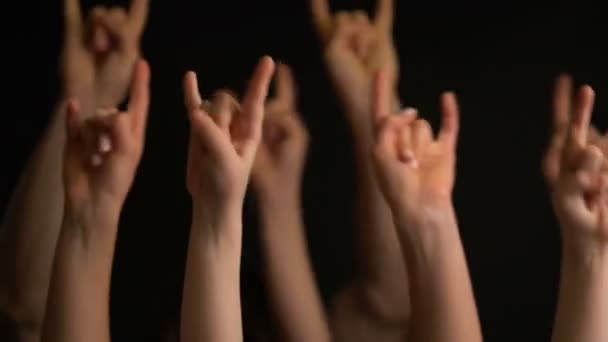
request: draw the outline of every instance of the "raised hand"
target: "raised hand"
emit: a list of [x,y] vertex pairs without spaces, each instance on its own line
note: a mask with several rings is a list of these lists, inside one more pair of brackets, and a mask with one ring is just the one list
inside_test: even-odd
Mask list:
[[592,137],[592,128],[590,124],[595,95],[591,87],[583,86],[578,93],[576,107],[567,125],[559,130],[556,126],[554,136],[565,135],[561,148],[558,167],[556,171],[557,175],[552,186],[552,194],[554,206],[562,227],[564,242],[577,244],[592,241],[600,241],[604,245],[608,245],[608,160],[596,143],[602,139]]
[[62,68],[65,97],[79,99],[82,106],[87,108],[86,112],[90,112],[96,108],[110,108],[117,107],[126,97],[134,66],[140,55],[140,39],[145,28],[149,0],[134,0],[128,13],[124,9],[97,7],[92,10],[88,18],[84,19],[81,12],[80,0],[64,0],[65,38],[62,60]]
[[[553,98],[553,131],[550,143],[543,161],[543,172],[547,182],[551,187],[557,180],[559,173],[563,148],[566,142],[567,134],[573,110],[574,91],[573,90],[573,81],[571,75],[563,74],[556,81]],[[608,155],[608,137],[602,134],[591,124],[588,133],[588,142],[598,147],[603,151],[604,155]]]
[[432,129],[428,122],[422,119],[416,119],[416,110],[407,109],[397,114],[391,114],[391,101],[390,82],[386,73],[379,71],[375,87],[375,100],[376,144],[374,150],[375,164],[383,191],[390,205],[394,208],[405,208],[404,217],[414,218],[437,205],[451,204],[451,196],[454,184],[456,159],[455,155],[459,124],[457,103],[454,94],[446,93],[441,96],[442,124],[438,137],[434,137]]
[[290,68],[284,64],[280,64],[277,69],[276,80],[276,97],[266,103],[266,115],[264,119],[262,140],[256,156],[252,172],[252,183],[260,196],[281,196],[298,197],[305,162],[308,143],[308,138],[306,130],[298,115],[296,107],[296,88]]
[[[148,115],[150,71],[147,62],[142,60],[137,63],[134,71],[128,108],[126,112],[115,112],[100,116],[95,116],[88,119],[82,114],[78,101],[71,101],[68,107],[66,124],[68,137],[65,151],[64,178],[67,204],[73,209],[87,209],[81,207],[95,208],[108,206],[119,211],[131,187],[144,147],[145,129]],[[99,154],[99,148],[96,144],[101,136],[106,136],[111,139],[112,149],[100,148],[107,153]]]
[[394,0],[378,0],[376,14],[373,22],[364,11],[344,12],[339,12],[335,16],[331,16],[328,0],[311,0],[313,17],[316,27],[325,47],[325,59],[338,92],[346,108],[351,120],[362,121],[367,124],[369,119],[367,116],[371,109],[371,103],[370,96],[375,72],[380,68],[386,71],[393,91],[396,91],[399,74],[399,61],[393,42],[392,34],[394,10]]
[[193,214],[184,284],[180,334],[182,341],[242,341],[242,329],[239,280],[242,238],[242,207],[251,170],[261,137],[265,103],[275,64],[270,57],[264,57],[258,64],[241,104],[225,91],[216,93],[211,103],[202,100],[199,92],[196,74],[189,71],[184,80],[185,101],[191,124],[191,129],[187,171],[187,187],[191,195],[193,204]]
[[264,105],[274,68],[273,60],[265,56],[258,65],[241,104],[225,91],[216,93],[211,103],[203,102],[199,94],[196,75],[192,72],[187,74],[184,81],[185,101],[192,126],[187,171],[187,186],[196,207],[205,207],[241,209],[251,170],[261,137],[264,114]]

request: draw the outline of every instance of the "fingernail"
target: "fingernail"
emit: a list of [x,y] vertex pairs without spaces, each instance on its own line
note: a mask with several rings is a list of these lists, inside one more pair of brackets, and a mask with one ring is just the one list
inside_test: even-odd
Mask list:
[[407,107],[402,111],[402,115],[409,116],[413,116],[417,114],[418,112],[419,111],[415,108],[411,107]]
[[112,148],[112,144],[110,138],[106,135],[101,135],[99,138],[99,145],[98,147],[100,152],[102,153],[106,153],[110,152]]

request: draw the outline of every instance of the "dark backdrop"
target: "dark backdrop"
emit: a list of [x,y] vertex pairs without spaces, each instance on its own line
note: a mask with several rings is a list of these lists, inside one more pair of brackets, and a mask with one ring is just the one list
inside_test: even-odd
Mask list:
[[[604,49],[608,28],[598,6],[589,1],[538,1],[404,0],[398,2],[395,35],[402,62],[401,95],[405,104],[417,106],[436,124],[438,94],[445,89],[457,90],[462,108],[462,126],[455,200],[486,341],[547,341],[550,335],[558,282],[559,239],[539,167],[550,124],[550,100],[553,80],[559,71],[571,71],[580,82],[591,82],[599,93],[594,121],[604,129],[607,120],[599,114],[608,111],[608,53]],[[112,319],[114,340],[156,340],[166,322],[178,312],[190,215],[190,203],[184,183],[188,126],[181,99],[181,76],[189,68],[199,71],[202,89],[206,94],[219,87],[241,88],[259,56],[269,54],[292,65],[301,89],[301,109],[313,138],[304,189],[305,216],[313,260],[324,299],[328,300],[352,276],[352,243],[353,171],[350,136],[326,76],[315,35],[310,27],[307,0],[224,1],[156,1],[152,1],[151,15],[142,48],[151,63],[153,74],[153,101],[145,155],[120,228],[112,284]],[[3,151],[0,203],[4,206],[28,155],[41,134],[57,94],[57,61],[61,40],[61,0],[16,2],[20,8],[15,12],[5,11],[5,20],[13,19],[4,42],[4,57],[8,57],[4,84],[8,86],[0,129],[0,145]],[[246,329],[266,323],[253,205],[249,200],[245,213],[245,237],[243,259],[243,285]],[[333,1],[334,8],[373,8],[371,1]]]

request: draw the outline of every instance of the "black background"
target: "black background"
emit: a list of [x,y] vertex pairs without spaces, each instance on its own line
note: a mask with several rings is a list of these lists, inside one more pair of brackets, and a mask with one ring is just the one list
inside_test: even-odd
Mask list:
[[[456,90],[463,110],[455,200],[486,341],[548,341],[554,312],[559,268],[559,237],[540,172],[540,162],[549,130],[552,83],[559,71],[571,71],[579,82],[590,82],[599,93],[594,121],[603,129],[607,121],[600,115],[608,110],[608,53],[604,50],[608,29],[599,6],[589,1],[514,1],[448,0],[416,1],[397,0],[395,38],[402,62],[401,95],[404,103],[420,108],[426,117],[437,123],[437,100],[441,90]],[[198,70],[201,86],[206,95],[221,86],[240,90],[258,58],[266,53],[293,66],[300,88],[300,106],[312,137],[304,191],[305,216],[314,264],[324,299],[329,300],[352,275],[352,247],[353,169],[350,135],[323,67],[319,45],[311,27],[307,0],[223,1],[153,1],[142,50],[151,63],[153,75],[153,102],[146,150],[133,191],[125,208],[117,244],[112,287],[112,327],[115,340],[157,340],[167,321],[178,313],[191,208],[184,181],[188,126],[182,102],[181,79],[186,69]],[[0,129],[0,145],[3,151],[0,202],[4,207],[24,163],[43,130],[58,93],[57,65],[62,33],[61,1],[14,2],[21,8],[5,12],[5,20],[16,19],[5,32],[4,46],[6,91]],[[243,256],[243,286],[246,330],[266,322],[253,207],[249,200],[245,213],[245,238]],[[373,8],[372,1],[332,1],[335,9]]]

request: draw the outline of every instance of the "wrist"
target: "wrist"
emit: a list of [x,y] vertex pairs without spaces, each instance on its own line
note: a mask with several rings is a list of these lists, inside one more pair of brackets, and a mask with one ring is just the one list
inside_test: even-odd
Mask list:
[[423,206],[416,210],[416,213],[410,213],[406,210],[393,210],[397,215],[394,219],[402,237],[402,240],[408,244],[412,248],[421,249],[426,252],[431,252],[437,250],[442,245],[460,242],[456,215],[451,201],[447,200],[437,202],[432,205]]
[[562,267],[566,269],[574,269],[584,271],[594,271],[599,270],[608,271],[608,244],[602,241],[597,241],[592,239],[584,240],[565,237],[564,236],[562,246]]
[[270,191],[256,190],[256,196],[258,208],[262,212],[269,212],[274,213],[286,210],[293,210],[297,208],[299,209],[301,204],[300,193],[301,195],[301,190],[299,186],[278,186],[274,185]]
[[120,212],[112,210],[105,210],[97,208],[83,207],[76,209],[68,204],[66,204],[63,221],[62,234],[70,242],[78,244],[85,253],[100,252],[112,256],[119,223]]
[[199,238],[201,243],[218,247],[236,248],[240,251],[242,235],[242,204],[228,204],[215,206],[211,205],[201,205],[193,204],[192,217],[191,238]]

